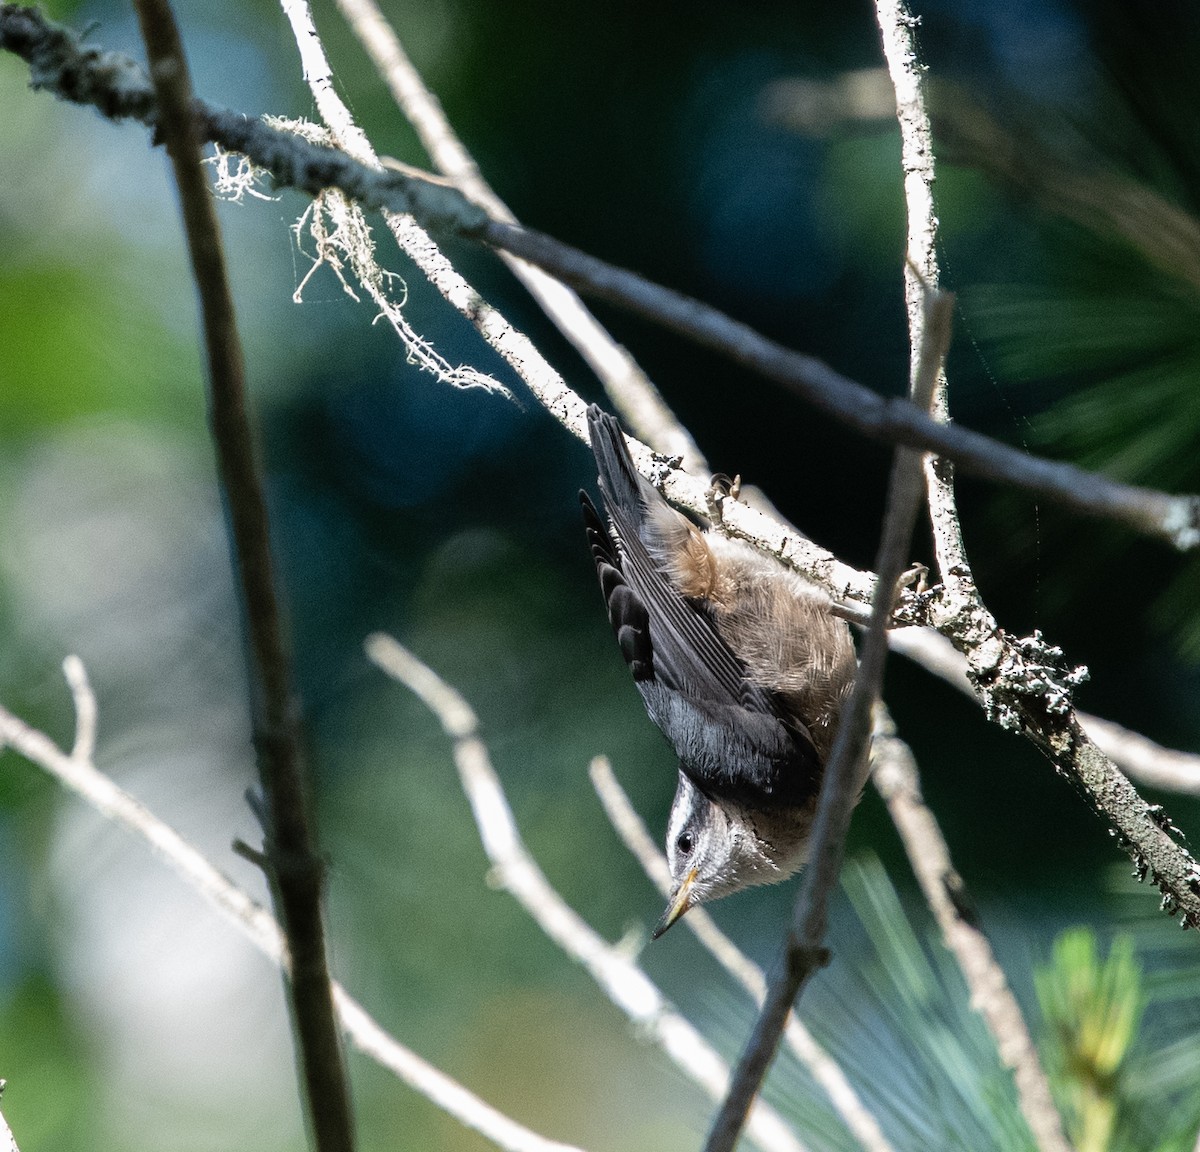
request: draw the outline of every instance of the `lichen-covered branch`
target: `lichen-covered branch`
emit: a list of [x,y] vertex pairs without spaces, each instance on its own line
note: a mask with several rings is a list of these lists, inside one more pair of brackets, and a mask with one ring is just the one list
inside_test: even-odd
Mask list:
[[[1036,457],[961,427],[938,423],[907,400],[885,398],[813,358],[787,349],[713,308],[602,261],[536,231],[494,219],[454,187],[390,169],[376,170],[339,151],[308,144],[261,122],[196,101],[194,112],[204,138],[248,156],[280,185],[294,187],[313,195],[335,186],[366,207],[410,214],[425,228],[446,230],[490,245],[536,265],[579,290],[644,315],[792,389],[821,410],[869,438],[944,455],[976,475],[1053,500],[1080,513],[1109,518],[1185,550],[1200,546],[1200,495],[1174,495],[1123,484],[1072,465]],[[32,84],[77,102],[93,104],[112,119],[131,118],[154,125],[156,113],[152,92],[135,63],[94,49],[82,50],[73,34],[30,9],[4,3],[0,8],[0,46],[30,61]]]
[[[1173,828],[1161,809],[1147,804],[1085,731],[1073,709],[1073,690],[1086,675],[1086,669],[1069,667],[1062,652],[1038,635],[1015,639],[1001,628],[979,596],[964,549],[951,472],[942,460],[928,460],[926,467],[927,490],[941,586],[928,595],[923,618],[967,656],[967,675],[990,720],[1030,738],[1078,788],[1096,812],[1109,823],[1140,877],[1152,879],[1162,891],[1164,911],[1180,915],[1184,926],[1200,926],[1200,866],[1170,834]],[[908,308],[914,356],[922,338],[923,313],[916,291],[919,281],[937,280],[936,222],[931,191],[934,179],[931,133],[922,95],[921,76],[912,34],[913,20],[901,0],[878,0],[877,13],[885,54],[896,91],[909,219]],[[945,378],[939,379],[940,415],[945,419]]]

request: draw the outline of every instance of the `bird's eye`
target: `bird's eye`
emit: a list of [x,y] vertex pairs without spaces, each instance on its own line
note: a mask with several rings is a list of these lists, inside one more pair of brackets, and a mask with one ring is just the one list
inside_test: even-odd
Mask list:
[[676,843],[676,849],[683,855],[689,855],[695,845],[691,833],[685,831],[678,836]]

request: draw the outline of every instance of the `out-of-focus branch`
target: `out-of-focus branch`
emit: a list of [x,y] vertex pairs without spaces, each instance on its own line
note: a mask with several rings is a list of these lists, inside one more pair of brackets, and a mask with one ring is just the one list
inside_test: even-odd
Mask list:
[[249,643],[252,723],[265,805],[268,870],[292,960],[289,995],[312,1135],[319,1152],[352,1152],[354,1144],[352,1108],[330,987],[322,909],[323,871],[308,806],[301,748],[300,721],[275,587],[267,511],[246,404],[243,356],[214,203],[202,162],[191,84],[183,46],[169,0],[135,0],[158,107],[157,125],[172,163],[193,272],[200,300],[208,367],[210,425],[231,523],[233,551]]
[[[1053,500],[1080,513],[1109,518],[1185,550],[1200,546],[1200,496],[1169,494],[1122,484],[1072,465],[1035,457],[969,430],[937,422],[906,400],[884,398],[813,358],[787,349],[713,308],[592,257],[543,234],[492,218],[455,188],[406,173],[377,170],[337,151],[309,145],[262,123],[196,102],[195,113],[203,138],[247,155],[279,184],[297,187],[314,195],[335,186],[366,207],[409,213],[425,227],[446,229],[522,258],[582,291],[644,315],[796,391],[817,408],[869,438],[935,453],[953,459],[976,475]],[[4,3],[0,8],[0,45],[30,60],[34,86],[50,88],[69,99],[93,104],[111,118],[133,117],[153,125],[157,110],[137,67],[111,54],[81,51],[73,35],[26,9]],[[480,332],[514,366],[528,358],[532,345],[521,335],[518,340],[474,292],[434,280],[435,286],[470,318]],[[558,412],[554,389],[541,402],[582,436],[575,412]]]
[[[907,448],[895,449],[876,567],[878,575],[870,622],[860,649],[859,667],[852,692],[842,712],[830,757],[824,769],[807,861],[796,900],[783,961],[773,977],[757,1023],[739,1061],[730,1089],[710,1131],[705,1152],[733,1152],[748,1109],[776,1052],[788,1016],[798,995],[823,960],[829,896],[839,876],[850,819],[865,780],[872,713],[879,698],[888,649],[887,631],[910,552],[912,536],[923,494],[921,454]],[[927,408],[949,344],[953,298],[933,291],[926,295],[927,314],[920,354],[914,359],[910,393],[914,404]]]
[[[534,266],[503,252],[499,255],[598,376],[625,423],[641,439],[666,455],[682,457],[685,469],[698,475],[707,471],[707,464],[691,436],[680,424],[630,353],[613,339],[572,290]],[[452,128],[438,100],[426,86],[375,0],[337,0],[338,6],[368,54],[438,170],[453,181],[463,193],[497,219],[516,224],[516,218],[486,182],[474,160]]]
[[923,801],[915,761],[907,744],[897,737],[895,727],[882,706],[876,712],[872,752],[874,783],[887,805],[927,901],[941,930],[943,942],[956,958],[970,993],[970,1006],[981,1015],[995,1041],[1001,1060],[1013,1073],[1020,1106],[1039,1148],[1047,1152],[1070,1152],[1046,1076],[1018,1004],[982,930],[962,880],[953,865],[936,819]]
[[[389,635],[374,634],[366,641],[367,654],[380,669],[407,687],[429,708],[453,742],[454,759],[486,853],[500,885],[513,895],[551,940],[588,972],[612,1003],[638,1026],[639,1035],[652,1039],[677,1066],[713,1098],[719,1098],[728,1085],[729,1068],[702,1035],[672,1007],[645,973],[624,951],[607,943],[568,905],[548,881],[524,845],[486,747],[478,733],[478,720],[462,696]],[[761,1149],[800,1152],[804,1147],[776,1111],[759,1101],[750,1114],[747,1133]]]
[[[275,919],[204,857],[197,849],[94,766],[91,740],[81,738],[95,732],[96,701],[81,661],[73,655],[64,660],[63,671],[71,690],[76,716],[76,740],[71,754],[64,753],[53,741],[0,706],[0,753],[7,746],[51,775],[105,818],[139,836],[180,877],[275,966],[287,972],[292,964],[284,934]],[[546,1139],[511,1120],[391,1037],[339,983],[332,983],[333,999],[342,1028],[353,1045],[442,1110],[508,1152],[581,1152],[576,1148]]]
[[[894,1152],[874,1116],[865,1105],[836,1061],[823,1049],[795,1013],[788,1019],[783,1039],[823,1089],[848,1129],[866,1152]],[[674,889],[667,862],[615,776],[607,758],[600,756],[592,760],[589,771],[594,787],[616,832],[664,898],[669,898]],[[761,1005],[766,997],[767,981],[763,970],[747,957],[720,929],[703,906],[690,909],[683,921],[715,960]]]

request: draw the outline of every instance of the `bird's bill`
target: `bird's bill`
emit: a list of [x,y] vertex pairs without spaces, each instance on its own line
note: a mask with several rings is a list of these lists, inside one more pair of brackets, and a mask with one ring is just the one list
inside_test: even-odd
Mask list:
[[697,875],[697,869],[693,868],[688,873],[677,888],[661,918],[652,934],[652,940],[659,939],[692,905],[692,891]]

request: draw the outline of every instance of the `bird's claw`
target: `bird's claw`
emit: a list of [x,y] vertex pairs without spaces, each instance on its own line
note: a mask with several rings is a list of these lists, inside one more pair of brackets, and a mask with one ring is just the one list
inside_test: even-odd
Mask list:
[[911,565],[898,579],[898,585],[902,588],[911,588],[914,593],[918,595],[923,594],[928,589],[927,580],[929,572],[928,566],[919,562]]
[[739,500],[741,489],[741,476],[730,477],[723,473],[717,473],[712,476],[710,485],[706,493],[706,501],[713,521],[721,521],[721,507],[725,499]]

